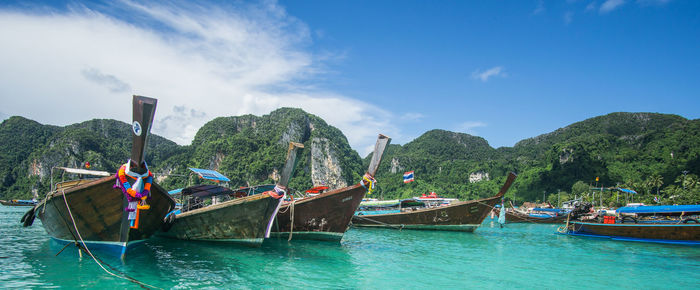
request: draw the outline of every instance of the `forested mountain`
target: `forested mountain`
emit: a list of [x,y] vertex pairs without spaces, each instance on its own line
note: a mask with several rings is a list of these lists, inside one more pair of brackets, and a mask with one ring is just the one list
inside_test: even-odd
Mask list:
[[[360,156],[350,146],[345,136],[337,128],[330,126],[320,118],[299,109],[281,108],[261,117],[250,115],[234,117],[219,117],[207,123],[199,130],[190,146],[185,146],[182,152],[169,158],[158,167],[161,173],[188,175],[187,167],[193,167],[218,170],[231,179],[231,186],[241,186],[265,183],[272,183],[276,180],[284,164],[289,141],[303,143],[305,148],[301,150],[297,165],[289,186],[301,190],[317,185],[324,184],[334,188],[340,188],[359,181],[362,172]],[[170,178],[161,182],[166,188],[179,187],[185,185],[184,179]]]
[[[81,167],[86,162],[90,162],[92,169],[100,170],[115,171],[121,163],[125,162],[124,158],[128,158],[131,144],[131,126],[125,123],[113,120],[97,119],[64,127],[42,125],[34,121],[15,116],[4,121],[0,126],[0,181],[0,198],[30,197],[35,193],[41,195],[49,189],[52,168],[56,166]],[[165,158],[181,150],[177,144],[159,136],[153,136],[148,145],[147,163],[151,164],[160,162]]]
[[[306,145],[301,153],[294,176],[290,182],[290,187],[303,189],[315,184],[326,184],[337,189],[359,180],[362,173],[360,156],[350,148],[346,138],[338,129],[328,125],[322,119],[298,109],[283,108],[261,117],[249,115],[236,117],[223,117],[212,120],[200,129],[191,145],[181,146],[154,134],[148,141],[146,160],[157,179],[165,188],[172,189],[200,181],[189,176],[188,167],[216,169],[232,179],[230,186],[242,186],[250,184],[271,183],[278,178],[290,140]],[[0,146],[2,150],[0,172],[0,199],[30,197],[35,193],[42,195],[49,189],[52,168],[56,166],[81,167],[88,161],[91,165],[90,169],[114,172],[128,159],[131,148],[131,125],[113,120],[93,120],[64,127],[48,126],[20,117],[13,117],[0,124]]]
[[[492,148],[484,138],[441,130],[431,130],[407,144],[388,146],[376,177],[379,187],[375,197],[392,198],[405,198],[433,191],[443,196],[470,199],[492,195],[498,190],[510,170],[520,175],[506,196],[517,201],[541,201],[544,194],[552,203],[591,192],[590,187],[595,185],[604,187],[619,186],[633,189],[640,193],[635,198],[651,204],[656,196],[663,203],[700,203],[700,184],[697,175],[700,170],[700,120],[688,120],[679,116],[649,113],[613,113],[578,122],[550,133],[520,141],[513,147]],[[232,178],[231,187],[274,182],[283,163],[289,141],[299,142],[305,145],[290,186],[300,190],[316,185],[325,184],[335,189],[359,181],[370,160],[371,155],[363,159],[351,148],[342,132],[316,116],[298,109],[282,108],[263,116],[248,115],[216,118],[201,127],[191,145],[180,146],[159,136],[153,136],[148,143],[147,161],[160,183],[169,190],[200,181],[189,177],[188,167],[215,169]],[[33,191],[42,195],[49,187],[50,171],[53,166],[79,167],[86,161],[92,163],[92,169],[114,172],[128,157],[131,144],[129,124],[112,120],[93,120],[64,127],[43,125],[21,117],[11,117],[0,124],[0,198],[30,197]],[[403,172],[415,171],[415,182],[403,184]],[[618,203],[617,195],[604,192],[605,204]]]
[[[430,131],[403,146],[394,145],[387,153],[377,178],[389,197],[406,197],[430,191],[466,198],[482,197],[497,190],[508,171],[514,171],[520,175],[506,196],[521,201],[542,200],[545,194],[550,202],[568,199],[586,192],[590,193],[589,186],[607,187],[617,186],[635,189],[640,194],[635,198],[651,203],[655,196],[665,203],[677,203],[700,202],[700,191],[697,174],[700,170],[700,120],[688,120],[679,116],[648,113],[614,113],[582,121],[546,134],[518,142],[514,147],[493,149],[481,138],[459,133],[437,130]],[[416,181],[405,185],[401,180],[401,175],[408,170],[415,170]],[[603,203],[617,203],[617,195],[606,191],[603,196],[608,200]]]

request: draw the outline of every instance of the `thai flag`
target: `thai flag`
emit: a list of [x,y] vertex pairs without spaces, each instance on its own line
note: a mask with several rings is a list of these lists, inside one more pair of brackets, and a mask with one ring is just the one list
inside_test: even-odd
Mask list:
[[403,176],[404,183],[408,183],[414,181],[414,171],[408,171],[410,172],[405,172]]

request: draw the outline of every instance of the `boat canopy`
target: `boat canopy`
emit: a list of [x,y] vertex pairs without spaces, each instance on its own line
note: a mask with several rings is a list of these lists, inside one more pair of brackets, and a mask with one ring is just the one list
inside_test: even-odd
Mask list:
[[403,208],[410,207],[414,207],[416,206],[421,207],[425,206],[425,203],[419,200],[411,198],[412,199],[408,199],[400,200],[400,206]]
[[545,212],[547,212],[558,213],[563,211],[561,209],[553,208],[541,208],[535,207],[537,208],[533,208],[532,211]]
[[216,182],[225,181],[223,182],[228,182],[231,180],[225,176],[217,171],[204,169],[192,168],[188,168],[192,171],[200,176],[200,178],[211,180]]
[[324,191],[329,189],[329,187],[327,186],[319,186],[311,188],[307,190],[306,189],[306,193],[322,193]]
[[253,195],[262,193],[268,191],[274,190],[275,185],[273,184],[268,184],[264,185],[260,185],[249,187],[241,187],[237,189],[234,189],[233,192],[238,193],[245,193],[248,195]]
[[228,188],[216,185],[198,185],[182,189],[182,194],[201,198],[221,195],[232,194],[235,192]]
[[684,212],[687,214],[696,213],[700,213],[700,205],[670,205],[666,206],[640,206],[622,207],[617,209],[617,213],[629,213],[644,214],[667,213],[679,213]]
[[109,176],[114,175],[110,173],[105,171],[99,171],[83,169],[74,168],[62,167],[54,167],[61,170],[63,170],[68,173],[98,176]]
[[617,190],[624,193],[637,194],[637,192],[633,190],[624,188],[618,188],[620,187],[616,188],[616,190]]
[[[204,198],[213,196],[226,195],[236,194],[236,196],[247,196],[262,193],[266,191],[273,190],[275,185],[262,185],[251,187],[243,187],[236,189],[232,189],[225,187],[217,185],[197,185],[181,189],[182,195]],[[176,194],[175,189],[172,194]]]
[[183,190],[183,188],[178,188],[180,189],[176,189],[168,191],[168,194],[171,195],[181,194]]

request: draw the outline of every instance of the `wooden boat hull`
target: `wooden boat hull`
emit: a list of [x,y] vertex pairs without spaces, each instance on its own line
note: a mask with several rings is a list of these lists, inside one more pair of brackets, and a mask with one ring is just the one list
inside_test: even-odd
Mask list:
[[[545,218],[533,217],[526,214],[514,213],[506,211],[506,223],[534,223],[551,224],[555,224],[566,223],[567,219],[567,215],[563,215],[552,217]],[[500,209],[494,209],[495,215],[497,218],[500,213]]]
[[[272,236],[286,238],[292,233],[292,239],[303,239],[333,241],[340,241],[346,231],[354,213],[359,206],[366,192],[366,188],[360,184],[356,184],[351,186],[323,193],[313,197],[295,201],[292,210],[292,203],[283,204],[277,214],[275,225],[273,225],[273,231]],[[293,225],[292,222],[292,212],[293,214]]]
[[166,232],[159,232],[158,236],[188,240],[213,241],[239,243],[254,246],[260,246],[266,236],[280,204],[280,200],[273,198],[266,194],[258,194],[250,196],[239,198],[176,215],[172,227]]
[[455,231],[472,232],[479,227],[500,198],[500,196],[493,197],[477,200],[459,202],[444,206],[416,210],[404,212],[383,214],[354,216],[352,222],[354,226],[363,227],[376,227],[402,229],[427,230]]
[[621,223],[611,224],[597,223],[573,222],[568,225],[566,234],[578,236],[584,236],[606,238],[617,240],[679,244],[700,245],[700,224],[682,224],[639,223]]
[[89,181],[84,181],[73,187],[67,188],[60,188],[37,205],[34,210],[35,215],[39,217],[47,233],[54,239],[60,242],[71,243],[82,240],[90,247],[99,247],[115,252],[123,257],[128,248],[149,238],[154,232],[160,228],[167,213],[174,208],[175,202],[164,189],[154,183],[151,188],[151,198],[148,202],[151,207],[147,210],[140,210],[139,215],[139,224],[137,229],[131,229],[126,210],[127,202],[122,190],[112,187],[115,183],[115,177],[111,176]]

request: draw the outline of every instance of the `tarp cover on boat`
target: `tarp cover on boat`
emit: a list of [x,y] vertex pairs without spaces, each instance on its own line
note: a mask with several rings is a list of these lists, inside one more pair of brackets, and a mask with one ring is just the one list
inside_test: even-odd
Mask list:
[[274,189],[275,185],[262,185],[251,187],[244,187],[236,189],[232,189],[217,185],[198,185],[185,188],[180,190],[183,195],[189,195],[197,197],[202,198],[213,196],[233,194],[236,193],[237,197],[239,193],[244,193],[243,196],[247,196],[251,195],[258,194]]
[[247,195],[251,195],[263,193],[263,192],[273,190],[275,186],[274,184],[267,184],[265,185],[261,185],[249,187],[243,187],[236,189],[233,190],[233,192],[240,193],[247,193]]
[[421,201],[414,199],[405,199],[400,201],[400,204],[402,208],[413,207],[420,207],[425,206],[425,203]]
[[534,214],[530,213],[532,214],[528,214],[528,216],[538,218],[550,218],[554,216],[547,214]]
[[182,189],[182,195],[190,195],[201,198],[218,195],[231,194],[235,192],[230,189],[225,187],[215,185],[198,185],[186,188]]
[[327,186],[319,186],[311,188],[305,191],[308,193],[322,193],[324,191],[329,189],[329,187]]
[[557,213],[562,211],[561,209],[551,208],[533,208],[533,210],[532,211],[547,212]]
[[649,214],[656,213],[678,213],[685,212],[686,214],[695,213],[700,213],[700,205],[670,205],[666,206],[642,206],[622,207],[617,209],[617,213],[645,213]]
[[174,195],[182,193],[183,189],[184,188],[178,188],[180,189],[176,189],[168,191],[169,196],[170,195]]
[[637,194],[637,192],[633,190],[624,188],[616,188],[616,190],[617,190],[624,193]]
[[230,179],[218,172],[213,170],[200,169],[194,168],[188,168],[192,171],[199,175],[201,178],[218,182],[221,181],[228,182],[231,180]]

